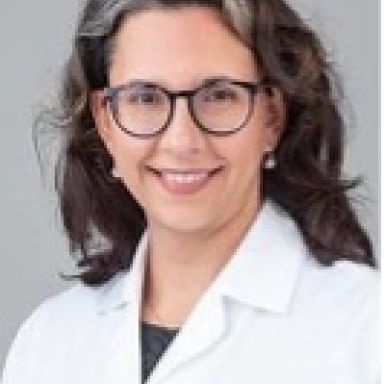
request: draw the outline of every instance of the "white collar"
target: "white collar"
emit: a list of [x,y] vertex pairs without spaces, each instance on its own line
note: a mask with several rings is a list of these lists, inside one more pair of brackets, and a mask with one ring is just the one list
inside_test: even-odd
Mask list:
[[307,252],[300,230],[289,215],[270,200],[266,200],[253,223],[246,234],[232,257],[215,282],[216,289],[224,295],[249,305],[279,313],[284,313],[288,309],[299,275],[304,256]]
[[[231,258],[217,277],[210,288],[219,294],[252,306],[279,313],[283,313],[289,308],[289,304],[295,288],[303,258],[307,251],[300,230],[289,215],[268,198],[263,204],[257,216],[245,235]],[[98,308],[100,313],[119,308],[130,302],[138,302],[141,298],[141,290],[144,274],[144,268],[146,261],[148,241],[148,234],[147,229],[143,234],[136,248],[131,268],[127,271],[120,272],[113,278],[102,286],[97,300],[99,304]]]

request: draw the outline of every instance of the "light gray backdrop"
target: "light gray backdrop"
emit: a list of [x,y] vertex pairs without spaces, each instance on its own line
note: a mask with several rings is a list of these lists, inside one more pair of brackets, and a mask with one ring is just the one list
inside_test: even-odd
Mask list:
[[[43,0],[25,1],[17,0],[3,4],[0,14],[0,172],[1,179],[0,198],[0,271],[1,275],[0,304],[0,371],[3,364],[6,353],[21,321],[45,298],[69,286],[58,277],[58,271],[69,272],[73,271],[53,194],[46,189],[41,180],[31,138],[31,127],[33,119],[42,102],[46,102],[53,96],[63,61],[68,54],[80,0]],[[367,205],[359,210],[360,217],[371,235],[376,250],[378,250],[378,36],[379,5],[377,1],[339,0],[291,0],[322,35],[344,79],[347,97],[355,113],[354,123],[349,126],[346,170],[350,175],[363,174],[367,183],[358,191],[369,199]]]

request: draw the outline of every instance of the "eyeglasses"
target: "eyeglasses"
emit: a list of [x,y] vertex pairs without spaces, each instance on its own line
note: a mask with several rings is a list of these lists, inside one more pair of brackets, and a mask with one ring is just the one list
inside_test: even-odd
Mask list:
[[216,136],[227,136],[240,130],[248,123],[254,109],[254,100],[257,93],[261,90],[270,86],[265,77],[260,81],[255,83],[251,82],[231,80],[226,78],[207,79],[202,85],[197,88],[190,90],[171,91],[155,83],[144,81],[133,81],[123,85],[114,87],[109,87],[104,90],[104,102],[110,102],[112,115],[116,123],[125,133],[138,138],[149,138],[157,135],[165,131],[171,122],[173,117],[177,98],[186,98],[189,111],[192,118],[196,125],[203,131]]

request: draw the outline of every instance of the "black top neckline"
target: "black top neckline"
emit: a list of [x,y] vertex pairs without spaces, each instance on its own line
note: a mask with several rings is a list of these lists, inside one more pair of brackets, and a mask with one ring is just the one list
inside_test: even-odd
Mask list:
[[141,346],[142,368],[142,383],[145,383],[157,363],[165,351],[179,332],[180,328],[163,327],[162,325],[149,323],[141,320]]
[[176,333],[181,329],[178,327],[167,327],[162,325],[150,323],[146,321],[141,320],[141,325],[146,328],[162,331],[170,333]]

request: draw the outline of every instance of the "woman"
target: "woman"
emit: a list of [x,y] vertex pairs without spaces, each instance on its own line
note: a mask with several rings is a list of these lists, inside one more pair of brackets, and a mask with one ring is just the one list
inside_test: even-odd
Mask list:
[[21,327],[9,354],[2,384],[35,383],[221,383],[305,384],[378,383],[379,375],[376,341],[377,280],[370,242],[361,228],[347,198],[347,191],[357,183],[342,180],[343,122],[337,106],[333,76],[318,38],[283,0],[234,1],[88,0],[81,18],[63,85],[60,112],[48,123],[61,129],[65,140],[56,178],[64,223],[73,251],[81,251],[79,284],[42,304]]

